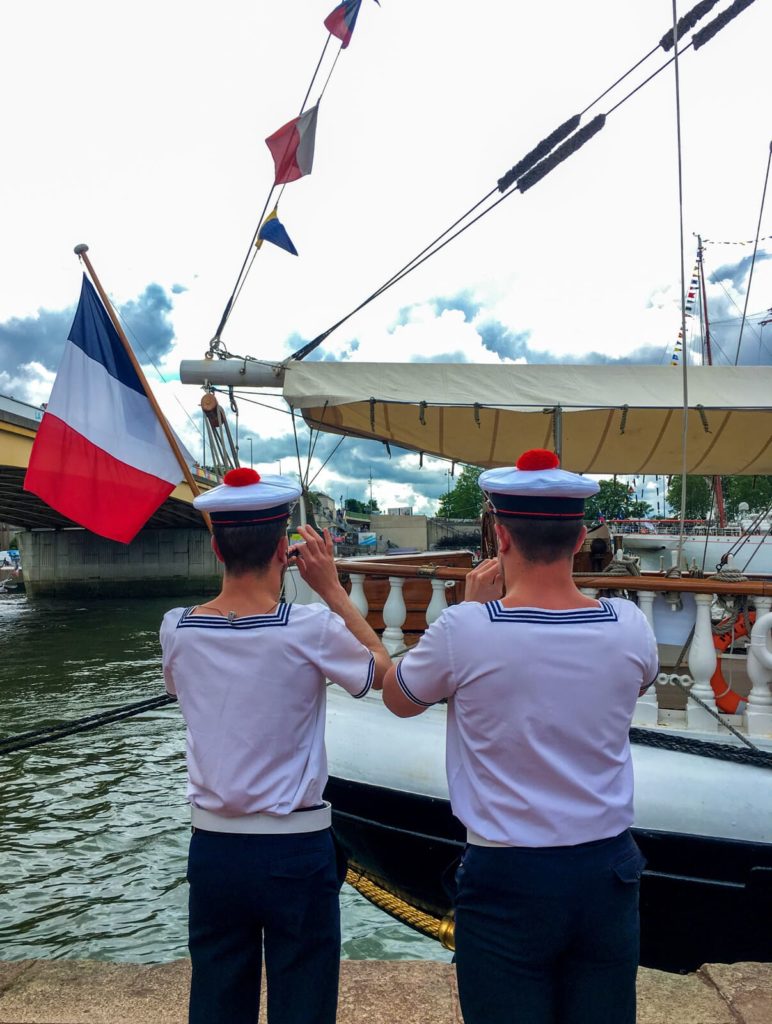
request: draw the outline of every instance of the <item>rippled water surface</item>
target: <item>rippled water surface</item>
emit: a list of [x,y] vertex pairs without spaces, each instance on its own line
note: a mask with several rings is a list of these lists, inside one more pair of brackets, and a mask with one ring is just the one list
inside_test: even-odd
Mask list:
[[[166,961],[186,956],[186,890],[184,870],[189,832],[185,798],[184,729],[178,710],[173,706],[0,758],[0,959],[43,958],[82,958],[142,962]],[[24,597],[0,595],[0,735],[7,736],[65,719],[73,719],[162,694],[158,629],[162,614],[172,603],[195,603],[195,599],[131,601],[27,601]],[[448,958],[440,947],[387,917],[346,885],[342,891],[343,955],[348,958]]]

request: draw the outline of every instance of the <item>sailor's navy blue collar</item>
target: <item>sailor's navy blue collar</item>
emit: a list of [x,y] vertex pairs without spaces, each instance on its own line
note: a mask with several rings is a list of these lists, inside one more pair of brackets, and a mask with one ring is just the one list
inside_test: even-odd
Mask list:
[[235,629],[253,629],[287,625],[292,604],[281,601],[275,613],[237,617],[233,619],[218,615],[194,615],[195,606],[185,608],[176,628]]
[[491,622],[516,622],[537,623],[549,625],[562,625],[570,623],[614,622],[618,620],[617,612],[611,602],[604,598],[599,598],[600,608],[579,608],[559,610],[542,609],[534,607],[504,608],[499,600],[486,603],[486,608]]

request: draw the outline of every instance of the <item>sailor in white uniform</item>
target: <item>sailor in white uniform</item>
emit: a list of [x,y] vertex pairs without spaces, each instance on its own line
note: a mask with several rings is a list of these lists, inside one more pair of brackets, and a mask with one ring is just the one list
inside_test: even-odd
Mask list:
[[[258,1018],[262,960],[265,965],[270,1024],[333,1024],[336,1015],[340,950],[339,893],[346,867],[331,835],[331,807],[322,799],[327,776],[324,736],[327,679],[342,686],[354,697],[363,697],[371,687],[378,688],[390,660],[380,641],[351,603],[337,576],[329,536],[301,526],[304,543],[291,552],[286,533],[288,517],[301,489],[285,477],[262,478],[252,469],[228,472],[222,485],[194,499],[195,506],[211,513],[214,550],[225,566],[222,590],[216,599],[194,608],[174,608],[166,614],[160,631],[166,689],[177,696],[187,727],[188,794],[193,824],[189,858],[189,944],[192,966],[189,1020],[193,1024],[255,1024]],[[288,559],[294,556],[301,575],[327,604],[289,605],[278,599]]]
[[635,1024],[635,977],[639,952],[638,891],[643,859],[628,830],[633,820],[633,776],[628,734],[636,699],[657,678],[657,644],[645,617],[631,601],[587,598],[572,583],[572,559],[587,534],[582,522],[585,498],[598,491],[596,482],[562,470],[552,452],[537,450],[523,454],[514,468],[483,472],[479,481],[494,514],[499,553],[467,575],[466,601],[445,611],[384,681],[384,702],[398,716],[410,717],[447,698],[447,770],[452,809],[467,829],[467,846],[456,876],[456,957],[461,1008],[467,1024]]

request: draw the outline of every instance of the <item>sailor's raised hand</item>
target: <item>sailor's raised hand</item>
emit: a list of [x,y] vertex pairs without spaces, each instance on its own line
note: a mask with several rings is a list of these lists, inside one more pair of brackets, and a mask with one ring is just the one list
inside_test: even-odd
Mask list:
[[467,574],[465,584],[465,601],[475,601],[481,603],[500,599],[504,593],[504,576],[498,559],[490,558],[481,562]]
[[342,588],[334,561],[334,549],[329,531],[325,528],[321,537],[311,526],[305,525],[297,529],[305,543],[293,549],[294,559],[301,577],[323,600],[328,600],[330,594]]

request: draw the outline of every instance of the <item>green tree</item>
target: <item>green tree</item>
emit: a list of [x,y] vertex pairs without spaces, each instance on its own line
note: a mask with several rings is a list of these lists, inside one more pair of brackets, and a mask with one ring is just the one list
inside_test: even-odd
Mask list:
[[365,502],[352,498],[345,499],[345,510],[353,513],[364,514],[380,511],[377,499],[372,499]]
[[[707,519],[713,504],[712,485],[711,478],[689,475],[687,479],[685,515],[685,519]],[[673,511],[674,515],[680,517],[682,496],[682,475],[673,475],[670,479],[666,496],[667,502]]]
[[651,504],[634,497],[628,484],[611,479],[599,480],[599,493],[587,499],[585,506],[585,520],[633,518],[644,518],[652,511]]
[[464,519],[475,518],[480,515],[483,502],[483,495],[477,481],[483,469],[466,464],[461,471],[453,488],[440,498],[438,517]]
[[729,519],[736,519],[740,517],[738,507],[740,503],[745,502],[749,507],[749,515],[767,510],[772,504],[772,476],[736,476],[723,479],[723,486],[726,514]]

